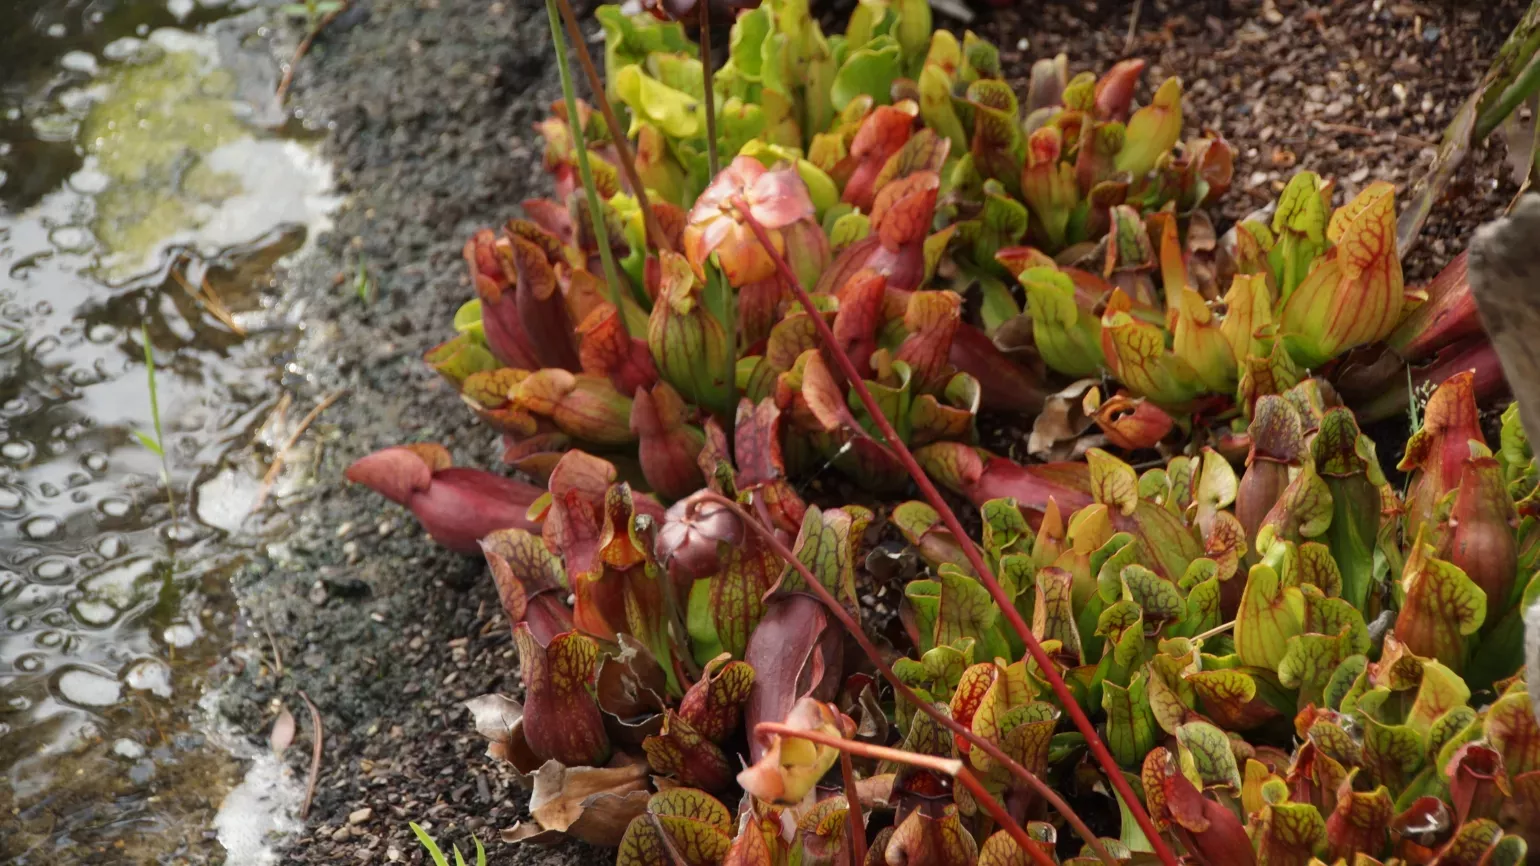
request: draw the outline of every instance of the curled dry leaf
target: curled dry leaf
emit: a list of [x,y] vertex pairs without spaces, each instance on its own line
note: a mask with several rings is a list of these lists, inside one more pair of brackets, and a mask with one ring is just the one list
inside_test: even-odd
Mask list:
[[1102,443],[1093,440],[1099,437],[1086,437],[1094,422],[1084,408],[1084,397],[1099,384],[1096,379],[1083,378],[1045,399],[1043,409],[1034,421],[1028,444],[1028,452],[1032,457],[1045,461],[1064,461],[1082,456],[1085,450]]
[[569,836],[591,844],[610,847],[618,846],[628,824],[645,810],[649,795],[647,791],[647,768],[643,763],[600,768],[588,767],[567,767],[554,760],[545,763],[533,775],[533,787],[529,807],[532,821],[520,823],[502,833],[504,841],[545,845],[557,843]]
[[518,702],[503,695],[489,694],[466,701],[464,705],[472,713],[473,723],[478,733],[490,740],[487,755],[509,762],[522,775],[533,773],[542,763],[536,756],[525,738],[523,728],[523,706]]

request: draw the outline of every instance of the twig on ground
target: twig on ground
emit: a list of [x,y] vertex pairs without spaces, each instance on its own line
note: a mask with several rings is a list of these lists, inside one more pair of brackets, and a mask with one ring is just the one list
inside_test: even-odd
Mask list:
[[298,45],[286,68],[275,93],[275,103],[280,107],[284,105],[289,90],[298,64],[308,51],[315,39],[326,26],[348,8],[346,1],[343,6],[327,14],[312,28],[308,32]]
[[307,776],[306,790],[300,815],[302,821],[307,818],[317,785],[322,758],[324,733],[320,715],[316,706],[303,689],[298,692],[308,708],[311,716],[313,745],[311,766]]
[[1135,0],[1131,12],[1123,50],[1125,57],[1132,53],[1134,45],[1143,4],[1143,0]]
[[265,475],[249,514],[258,512],[263,505],[284,464],[287,453],[297,442],[300,437],[319,416],[326,409],[347,393],[345,389],[331,393],[324,398],[301,420],[296,428],[276,454]]
[[284,673],[284,667],[281,652],[275,640],[268,620],[264,616],[263,627],[264,631],[269,641],[274,659],[274,668],[275,676],[281,679]]
[[205,276],[201,281],[201,290],[194,287],[175,264],[170,271],[173,278],[186,292],[200,302],[211,315],[239,336],[246,336],[246,330],[235,321],[231,313]]
[[1418,137],[1392,131],[1383,132],[1359,125],[1336,123],[1316,120],[1311,123],[1315,128],[1322,131],[1363,136],[1373,138],[1388,136],[1391,143],[1398,143],[1413,146],[1419,149],[1437,147],[1434,143]]

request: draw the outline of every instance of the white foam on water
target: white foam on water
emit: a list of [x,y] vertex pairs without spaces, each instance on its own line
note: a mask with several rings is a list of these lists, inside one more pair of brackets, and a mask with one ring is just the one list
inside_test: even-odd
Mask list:
[[298,814],[303,797],[303,785],[283,760],[269,751],[252,746],[247,737],[231,725],[217,709],[218,692],[210,689],[198,703],[207,716],[210,741],[230,752],[233,756],[250,762],[242,781],[226,795],[211,823],[218,839],[227,852],[226,866],[270,866],[279,862],[277,847],[286,838],[299,832],[302,827]]

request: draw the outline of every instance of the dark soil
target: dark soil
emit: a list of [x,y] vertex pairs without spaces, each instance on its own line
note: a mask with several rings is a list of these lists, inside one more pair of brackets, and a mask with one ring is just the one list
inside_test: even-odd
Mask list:
[[[519,690],[508,627],[481,563],[436,549],[404,511],[342,480],[343,469],[358,456],[403,441],[441,441],[463,465],[495,466],[497,444],[419,360],[423,351],[445,338],[453,311],[470,293],[459,251],[470,230],[507,219],[524,198],[548,193],[532,124],[559,93],[542,4],[526,0],[361,0],[319,38],[296,78],[292,100],[311,120],[328,124],[328,152],[351,199],[318,256],[288,274],[308,329],[286,383],[302,406],[341,386],[349,392],[316,429],[334,432],[320,463],[318,485],[290,512],[295,529],[265,564],[243,574],[239,587],[249,620],[234,657],[252,659],[224,688],[223,709],[249,730],[266,730],[281,700],[300,721],[300,738],[287,753],[302,779],[309,764],[309,726],[298,691],[308,692],[324,717],[324,756],[307,829],[286,851],[286,863],[426,862],[406,825],[417,820],[443,842],[468,847],[472,832],[486,843],[495,863],[608,863],[611,854],[574,844],[555,849],[509,849],[497,834],[525,816],[526,794],[484,752],[460,703],[483,692]],[[1151,59],[1146,82],[1180,74],[1188,88],[1189,123],[1218,127],[1241,149],[1236,184],[1225,209],[1231,219],[1269,201],[1296,166],[1337,177],[1348,193],[1375,177],[1406,185],[1430,158],[1432,144],[1520,13],[1518,0],[1475,4],[1350,2],[1309,6],[1277,0],[1277,20],[1263,3],[1145,1],[1133,52]],[[1023,77],[1035,57],[1066,51],[1074,68],[1101,70],[1123,56],[1130,3],[1032,4],[973,25],[1003,48],[1007,67]],[[1410,278],[1426,277],[1462,247],[1475,225],[1497,213],[1513,195],[1498,149],[1476,152],[1408,263]],[[348,279],[361,249],[379,286],[376,301],[361,303]],[[372,815],[350,826],[349,815],[367,807]]]

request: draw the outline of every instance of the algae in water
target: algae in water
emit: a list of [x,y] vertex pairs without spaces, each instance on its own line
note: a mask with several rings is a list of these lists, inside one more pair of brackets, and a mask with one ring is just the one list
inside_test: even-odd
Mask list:
[[253,135],[237,116],[233,99],[236,84],[227,71],[211,65],[195,51],[163,51],[146,62],[121,66],[107,77],[104,98],[92,107],[81,128],[81,140],[106,186],[97,196],[93,231],[109,255],[123,267],[135,267],[163,241],[180,232],[195,230],[218,203],[243,191],[237,176],[209,168],[205,158],[218,147]]

